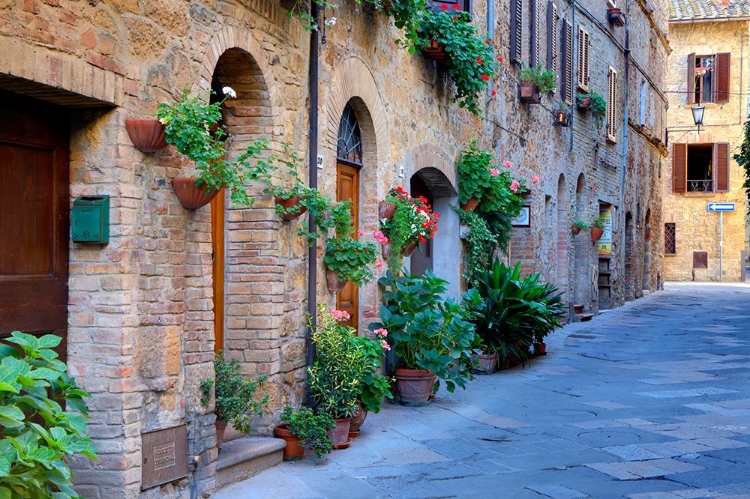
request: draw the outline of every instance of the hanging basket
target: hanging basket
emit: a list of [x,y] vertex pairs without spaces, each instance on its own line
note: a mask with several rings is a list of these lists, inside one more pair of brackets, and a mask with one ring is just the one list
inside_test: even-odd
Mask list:
[[335,293],[342,290],[346,285],[349,281],[341,279],[335,271],[326,269],[326,279],[327,287],[330,293]]
[[200,187],[195,187],[195,178],[185,177],[174,177],[172,181],[173,188],[178,199],[185,209],[190,210],[195,210],[206,205],[218,194],[220,190],[212,189],[207,192],[204,186]]
[[435,60],[438,65],[442,67],[445,67],[447,63],[447,55],[443,46],[439,45],[440,44],[434,39],[430,41],[430,46],[422,49],[423,53],[434,60]]
[[602,236],[604,231],[604,229],[597,228],[595,227],[591,227],[590,230],[591,240],[594,242],[598,241]]
[[[293,196],[287,199],[284,199],[279,196],[275,196],[275,203],[280,206],[285,210],[285,213],[279,215],[282,220],[289,221],[302,215],[307,211],[307,207],[301,205],[301,198],[298,196]],[[288,210],[293,207],[297,207],[293,212],[286,212]]]
[[471,212],[475,210],[478,205],[479,201],[477,199],[471,198],[465,203],[461,203],[460,207],[463,211],[467,212]]
[[397,207],[395,203],[384,201],[380,201],[378,206],[379,220],[391,220],[394,214]]
[[404,257],[411,257],[417,248],[418,244],[417,242],[413,242],[406,245],[402,248],[401,253]]
[[532,104],[538,104],[540,100],[539,88],[533,83],[529,82],[521,82],[520,85],[520,97],[521,101],[526,102]]
[[156,119],[143,119],[129,118],[125,120],[125,126],[131,141],[137,149],[144,153],[153,153],[167,146],[164,125]]

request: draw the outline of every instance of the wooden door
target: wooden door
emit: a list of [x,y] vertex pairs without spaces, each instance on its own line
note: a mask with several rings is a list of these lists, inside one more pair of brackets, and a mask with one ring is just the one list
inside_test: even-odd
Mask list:
[[[339,162],[337,164],[337,201],[352,199],[352,210],[354,230],[353,237],[358,239],[358,231],[359,181],[359,170],[352,166]],[[337,293],[336,302],[336,309],[348,312],[351,317],[348,323],[351,327],[358,328],[358,289],[356,285],[350,282],[341,290]]]
[[38,335],[52,333],[61,336],[63,340],[57,350],[63,361],[66,357],[68,290],[69,179],[69,118],[64,111],[54,106],[0,92],[0,337],[5,337],[15,330]]
[[[425,243],[421,244],[421,251],[415,251],[411,257],[410,272],[415,275],[423,275],[427,269],[433,269],[433,239],[428,239]],[[412,197],[416,197],[421,196],[427,199],[431,207],[433,203],[433,198],[429,189],[422,179],[417,176],[412,176],[410,188]]]
[[224,231],[225,217],[226,192],[222,190],[210,203],[211,213],[212,255],[213,300],[214,322],[214,332],[215,342],[214,349],[216,353],[224,349],[224,344],[225,274],[225,235]]

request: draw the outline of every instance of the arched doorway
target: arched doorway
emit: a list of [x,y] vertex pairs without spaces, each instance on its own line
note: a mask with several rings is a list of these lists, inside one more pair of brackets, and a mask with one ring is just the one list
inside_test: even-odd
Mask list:
[[[358,239],[359,219],[359,186],[360,170],[363,165],[363,155],[361,133],[355,112],[351,105],[347,104],[344,109],[339,125],[337,144],[336,177],[336,197],[338,201],[351,200],[352,220],[354,228],[353,237]],[[348,282],[344,288],[336,294],[336,309],[348,312],[350,316],[348,323],[351,327],[358,328],[359,304],[359,289],[353,282]]]
[[557,211],[556,238],[557,242],[556,253],[555,282],[560,292],[563,293],[563,301],[567,302],[568,280],[568,252],[569,238],[571,233],[569,221],[569,199],[564,175],[561,174],[558,181],[557,196]]
[[[573,297],[575,303],[582,304],[589,304],[592,298],[591,287],[590,263],[591,244],[587,233],[583,233],[573,237],[574,251],[574,274]],[[587,204],[585,188],[585,178],[582,172],[577,179],[574,210],[576,220],[587,220]]]

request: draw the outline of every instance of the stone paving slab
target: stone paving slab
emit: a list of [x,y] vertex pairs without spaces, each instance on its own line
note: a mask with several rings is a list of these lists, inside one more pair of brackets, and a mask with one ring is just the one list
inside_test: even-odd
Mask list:
[[359,438],[348,448],[318,459],[311,455],[296,463],[286,463],[216,493],[215,499],[272,499],[443,498],[556,499],[579,498],[604,499],[750,499],[750,343],[746,329],[750,286],[679,284],[582,323],[570,324],[547,338],[549,355],[531,361],[527,366],[480,377],[452,395],[441,389],[435,401],[426,407],[410,408],[385,403],[381,413],[369,415]]

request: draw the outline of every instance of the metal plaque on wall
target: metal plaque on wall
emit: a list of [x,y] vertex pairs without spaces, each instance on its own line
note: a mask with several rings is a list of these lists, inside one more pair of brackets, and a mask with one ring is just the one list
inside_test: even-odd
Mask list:
[[186,424],[175,427],[142,434],[142,470],[141,489],[146,489],[186,477],[188,473],[187,452],[187,433]]

